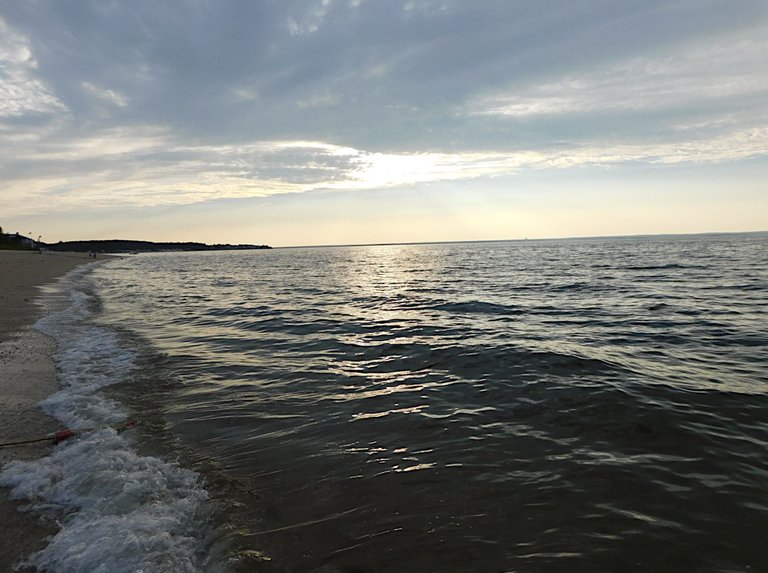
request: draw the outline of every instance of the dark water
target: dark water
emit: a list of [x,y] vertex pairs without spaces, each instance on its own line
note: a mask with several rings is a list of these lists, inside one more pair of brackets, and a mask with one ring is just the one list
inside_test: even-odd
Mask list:
[[137,447],[195,470],[213,500],[213,537],[205,542],[216,561],[242,571],[394,572],[399,571],[759,571],[768,568],[768,243],[766,234],[662,238],[301,249],[223,253],[143,255],[105,264],[88,278],[101,299],[100,323],[121,332],[122,344],[139,348],[138,371],[111,394],[143,420]]

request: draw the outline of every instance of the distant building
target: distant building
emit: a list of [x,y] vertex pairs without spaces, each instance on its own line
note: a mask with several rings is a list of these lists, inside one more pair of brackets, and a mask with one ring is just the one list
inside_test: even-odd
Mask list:
[[18,248],[27,249],[35,249],[39,247],[38,242],[29,237],[24,236],[17,232],[15,233],[3,233],[1,228],[0,231],[0,243],[6,246],[3,248],[9,248],[14,249]]
[[34,239],[21,235],[17,232],[15,235],[16,239],[19,243],[25,247],[32,248],[37,248],[37,243]]

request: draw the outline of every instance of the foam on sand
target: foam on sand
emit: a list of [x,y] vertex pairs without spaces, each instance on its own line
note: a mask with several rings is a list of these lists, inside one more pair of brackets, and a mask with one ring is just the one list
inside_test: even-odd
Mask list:
[[58,348],[55,358],[59,371],[60,390],[40,403],[45,411],[71,429],[102,428],[58,445],[51,455],[38,460],[11,462],[0,473],[0,485],[11,487],[12,498],[27,500],[29,510],[54,518],[60,522],[61,528],[47,546],[30,558],[30,564],[41,569],[61,572],[90,571],[130,572],[137,571],[196,571],[207,569],[204,553],[206,491],[198,484],[198,474],[157,458],[138,454],[132,446],[130,434],[119,434],[109,426],[125,419],[128,415],[121,404],[102,395],[100,389],[129,378],[135,371],[135,352],[124,345],[117,332],[88,322],[96,298],[75,287],[84,272],[75,270],[61,286],[71,289],[71,306],[40,320],[35,327],[56,339]]

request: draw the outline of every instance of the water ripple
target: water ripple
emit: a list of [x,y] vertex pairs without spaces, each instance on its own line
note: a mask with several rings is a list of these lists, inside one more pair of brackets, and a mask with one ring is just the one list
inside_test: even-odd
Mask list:
[[143,256],[103,268],[98,277],[105,308],[102,320],[139,333],[164,360],[148,363],[151,375],[133,382],[133,404],[187,448],[171,452],[206,475],[220,510],[219,532],[243,572],[254,565],[241,555],[257,554],[259,571],[673,571],[758,570],[768,559],[761,535],[768,526],[765,452],[768,447],[768,273],[766,236],[697,237],[279,250],[252,253]]

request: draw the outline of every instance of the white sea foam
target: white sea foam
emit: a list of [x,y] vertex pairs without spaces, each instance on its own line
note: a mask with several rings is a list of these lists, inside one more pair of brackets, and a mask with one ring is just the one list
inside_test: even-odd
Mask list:
[[0,485],[11,487],[12,498],[28,500],[28,509],[58,519],[62,527],[45,548],[30,558],[30,563],[40,569],[61,572],[102,571],[107,572],[164,571],[183,572],[200,571],[206,566],[202,557],[203,515],[207,493],[199,484],[195,473],[154,457],[140,455],[131,447],[130,437],[105,426],[124,420],[127,414],[121,404],[100,394],[105,386],[129,379],[135,372],[135,351],[121,347],[119,334],[107,328],[85,322],[91,313],[92,297],[74,287],[82,277],[81,270],[68,276],[60,285],[72,291],[70,306],[39,321],[35,327],[58,340],[58,350],[55,356],[61,389],[41,403],[44,410],[72,429],[103,428],[96,431],[83,432],[80,437],[58,445],[50,456],[35,461],[13,462],[0,471]]

